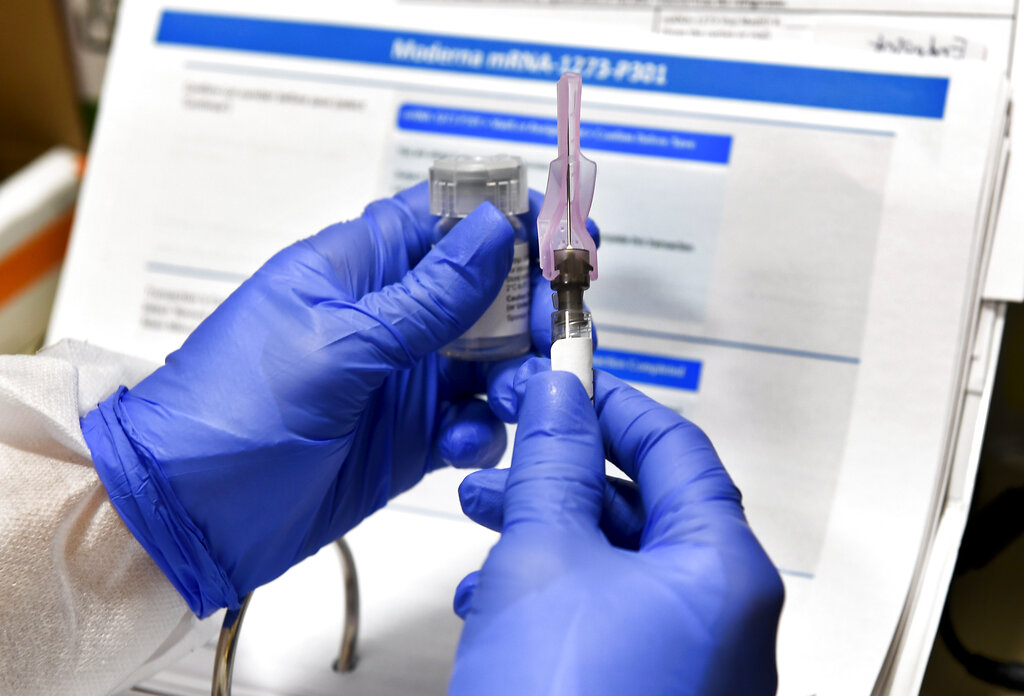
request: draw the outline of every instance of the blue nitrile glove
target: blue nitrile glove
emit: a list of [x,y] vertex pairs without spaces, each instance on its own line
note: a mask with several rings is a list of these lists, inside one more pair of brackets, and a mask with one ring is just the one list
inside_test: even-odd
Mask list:
[[[502,536],[479,572],[469,575],[458,588],[454,605],[466,621],[453,671],[449,694],[580,694],[617,696],[621,694],[771,694],[776,690],[775,638],[783,597],[782,581],[746,522],[738,492],[702,430],[608,374],[595,373],[595,402],[592,406],[578,380],[569,373],[539,371],[539,359],[524,366],[515,380],[519,422],[512,465],[507,474],[486,472],[470,475],[460,491],[470,516],[489,525],[502,523]],[[630,514],[629,486],[609,490],[604,473],[605,454],[638,484],[643,508]],[[629,549],[614,545],[601,527],[617,526]],[[503,496],[493,495],[495,479],[508,476]],[[639,539],[634,533],[638,517],[645,518]]]
[[[439,465],[494,466],[506,447],[505,428],[484,403],[471,395],[485,391],[489,365],[445,360],[435,352],[470,327],[497,294],[512,262],[514,235],[503,215],[485,203],[434,245],[426,184],[370,205],[360,219],[331,227],[278,253],[230,296],[155,373],[130,390],[122,388],[83,419],[83,430],[98,472],[120,516],[197,613],[204,616],[219,607],[238,607],[239,598],[339,536]],[[549,307],[535,307],[532,324],[549,326]]]

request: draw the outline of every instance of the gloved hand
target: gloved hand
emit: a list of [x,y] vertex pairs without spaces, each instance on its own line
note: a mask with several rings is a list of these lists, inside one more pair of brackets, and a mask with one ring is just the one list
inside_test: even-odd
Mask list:
[[[469,328],[496,296],[513,260],[513,231],[501,213],[485,203],[438,242],[434,238],[426,185],[422,185],[370,205],[359,219],[333,226],[278,253],[226,300],[155,373],[130,390],[120,389],[83,419],[82,427],[98,473],[121,517],[198,615],[240,604],[238,599],[354,527],[358,522],[438,466],[494,466],[506,447],[505,427],[474,394],[483,392],[492,366],[445,360],[435,352]],[[531,323],[548,331],[550,306],[536,306]]]
[[[739,494],[702,430],[608,374],[595,372],[595,403],[592,407],[579,381],[569,373],[550,371],[536,359],[521,368],[507,401],[516,405],[519,421],[511,470],[472,473],[459,489],[465,511],[474,519],[492,527],[500,524],[502,535],[479,572],[469,575],[457,589],[455,607],[465,621],[450,684],[450,694],[645,694],[772,694],[776,689],[775,638],[783,597],[782,581],[744,519]],[[608,484],[604,474],[605,454],[639,485],[640,501],[629,484]],[[503,494],[495,484],[506,478]]]

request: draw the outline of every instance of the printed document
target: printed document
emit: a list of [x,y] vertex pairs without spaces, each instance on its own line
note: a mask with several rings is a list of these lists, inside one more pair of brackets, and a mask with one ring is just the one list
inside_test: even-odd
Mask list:
[[[743,493],[748,518],[787,582],[779,654],[782,694],[869,693],[884,666],[925,544],[933,533],[936,499],[952,460],[951,430],[959,420],[992,229],[989,216],[1002,150],[1008,92],[1002,70],[981,59],[915,61],[826,47],[810,52],[770,42],[727,42],[654,33],[636,23],[620,30],[593,21],[581,32],[572,12],[463,4],[306,1],[286,9],[268,0],[246,3],[145,0],[124,5],[50,340],[70,336],[159,360],[274,251],[333,222],[357,216],[366,202],[422,180],[434,158],[455,154],[511,153],[525,158],[534,188],[542,188],[555,145],[554,82],[564,69],[584,75],[582,148],[599,166],[593,216],[602,227],[601,275],[588,296],[601,339],[594,365],[620,375],[705,428]],[[449,607],[457,581],[479,566],[496,536],[461,518],[455,491],[462,472],[438,472],[351,534],[367,602],[358,675],[340,677],[313,653],[329,655],[340,616],[314,607],[340,593],[329,549],[255,597],[310,607],[306,620],[283,608],[248,627],[235,679],[254,693],[334,693],[347,684],[371,694],[443,691],[460,626]],[[156,678],[161,689],[201,693],[211,656],[202,652]]]

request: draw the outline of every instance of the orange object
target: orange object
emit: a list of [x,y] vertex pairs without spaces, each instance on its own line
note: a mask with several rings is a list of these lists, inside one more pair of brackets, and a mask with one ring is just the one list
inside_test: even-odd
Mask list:
[[60,266],[65,255],[73,218],[73,207],[47,225],[40,234],[35,235],[0,261],[0,306],[41,279],[45,275]]

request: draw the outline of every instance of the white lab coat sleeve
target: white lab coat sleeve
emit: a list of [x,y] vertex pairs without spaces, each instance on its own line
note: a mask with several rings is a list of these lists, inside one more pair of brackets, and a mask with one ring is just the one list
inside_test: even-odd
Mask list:
[[0,356],[0,695],[86,695],[116,693],[159,669],[210,636],[217,619],[200,622],[119,518],[95,472],[78,419],[122,384],[130,386],[154,369],[152,365],[82,343],[63,342],[36,356]]

